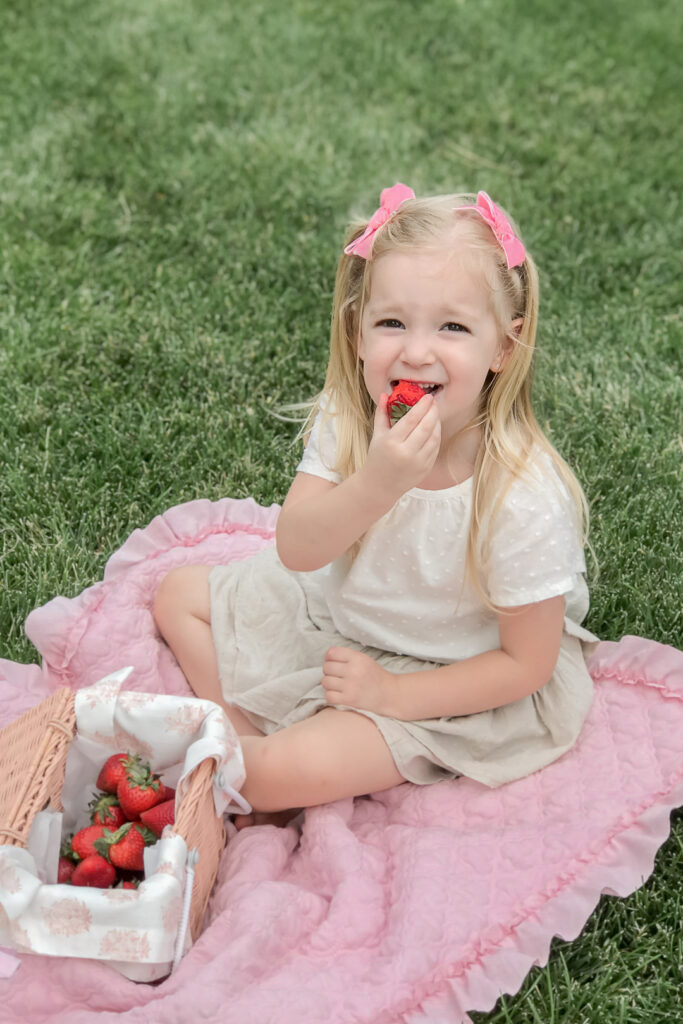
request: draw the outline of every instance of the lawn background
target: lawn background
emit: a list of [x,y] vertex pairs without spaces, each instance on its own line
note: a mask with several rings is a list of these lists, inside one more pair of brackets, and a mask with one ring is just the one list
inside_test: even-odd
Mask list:
[[[541,270],[542,298],[535,394],[539,418],[577,472],[592,502],[592,544],[600,566],[587,625],[606,640],[631,632],[681,647],[681,211],[680,188],[683,17],[678,3],[601,0],[431,0],[244,2],[233,0],[5,0],[0,11],[0,472],[0,656],[20,661],[38,660],[22,631],[27,612],[58,594],[72,596],[101,578],[106,560],[131,532],[168,507],[191,499],[252,496],[261,503],[282,502],[298,459],[293,427],[269,414],[282,403],[314,396],[324,375],[333,276],[344,226],[353,212],[373,212],[381,188],[401,179],[421,193],[484,188],[513,212]],[[679,814],[649,883],[627,901],[603,899],[579,940],[569,946],[556,940],[549,965],[477,1022],[680,1022],[683,820]]]

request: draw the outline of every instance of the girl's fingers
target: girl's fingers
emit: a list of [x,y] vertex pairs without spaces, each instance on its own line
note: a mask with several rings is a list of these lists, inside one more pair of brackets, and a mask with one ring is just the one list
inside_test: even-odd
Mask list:
[[339,679],[345,676],[348,659],[346,649],[340,647],[329,649],[325,656],[323,664],[323,685],[326,685],[325,679],[334,680],[336,685]]
[[[375,419],[375,429],[370,447],[369,456],[375,460],[378,476],[386,475],[388,471],[392,472],[390,483],[392,488],[399,477],[404,478],[404,490],[423,477],[433,464],[441,443],[440,417],[432,395],[425,395],[394,425],[390,427],[386,407],[388,395],[382,393],[379,397]],[[346,650],[344,657],[349,662],[351,652]],[[329,656],[338,657],[330,651]]]
[[410,434],[434,406],[434,400],[432,396],[426,394],[391,428],[397,437],[409,436]]
[[380,395],[379,401],[376,407],[374,421],[374,434],[379,435],[386,433],[391,429],[389,422],[387,408],[388,395],[385,392]]
[[[439,415],[432,398],[430,406],[416,423],[407,425],[410,429],[405,438],[406,441],[414,441],[421,448],[435,435],[440,434],[440,424]],[[418,406],[423,402],[422,398],[418,404]],[[408,413],[404,419],[407,419]]]
[[336,661],[340,662],[348,660],[348,649],[341,647],[331,647],[326,653],[325,658],[325,662],[332,661]]

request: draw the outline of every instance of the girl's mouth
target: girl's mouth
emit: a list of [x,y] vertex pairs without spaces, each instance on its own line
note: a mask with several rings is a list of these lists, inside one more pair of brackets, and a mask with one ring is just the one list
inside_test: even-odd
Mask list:
[[[412,381],[409,383],[415,384],[422,388],[426,394],[435,394],[442,389],[443,385],[430,382],[418,381]],[[396,387],[399,383],[399,380],[392,380],[391,385],[392,389]]]

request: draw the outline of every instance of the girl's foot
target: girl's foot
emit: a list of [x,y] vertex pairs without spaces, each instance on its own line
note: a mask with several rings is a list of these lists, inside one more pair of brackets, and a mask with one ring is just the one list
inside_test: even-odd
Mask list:
[[233,820],[237,830],[241,830],[247,827],[255,825],[274,825],[280,827],[284,827],[301,812],[300,808],[293,809],[288,809],[277,812],[254,812],[244,815],[235,815]]

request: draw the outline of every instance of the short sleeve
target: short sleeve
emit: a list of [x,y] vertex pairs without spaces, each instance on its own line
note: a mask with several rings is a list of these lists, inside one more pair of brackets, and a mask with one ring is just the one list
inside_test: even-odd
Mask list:
[[493,603],[501,607],[509,607],[536,602],[560,595],[566,595],[575,589],[586,566],[572,502],[566,487],[557,475],[550,459],[544,455],[534,466],[532,479],[518,478],[511,485],[493,525],[487,569],[487,591]]
[[297,471],[321,477],[334,483],[342,482],[342,476],[333,468],[336,462],[337,445],[334,416],[323,405],[314,422],[301,461],[297,467]]

